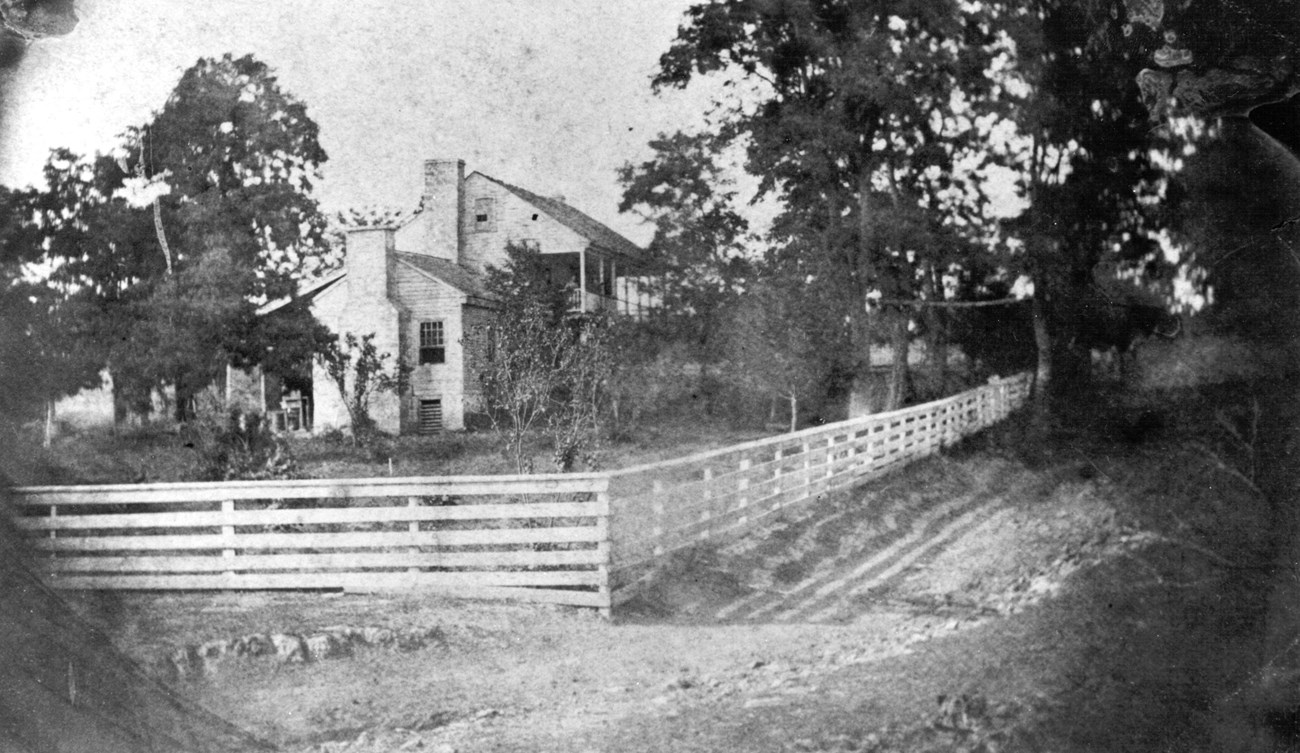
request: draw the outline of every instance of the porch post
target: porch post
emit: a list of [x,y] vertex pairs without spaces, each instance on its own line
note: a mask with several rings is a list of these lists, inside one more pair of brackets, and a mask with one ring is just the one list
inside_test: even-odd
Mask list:
[[579,280],[580,296],[579,300],[580,304],[580,312],[584,313],[587,311],[586,302],[587,288],[586,277],[585,248],[580,248],[579,255]]

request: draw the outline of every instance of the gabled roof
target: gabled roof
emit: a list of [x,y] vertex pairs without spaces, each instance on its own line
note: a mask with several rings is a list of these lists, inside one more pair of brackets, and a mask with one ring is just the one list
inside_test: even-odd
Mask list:
[[472,297],[487,299],[491,297],[484,286],[482,276],[471,269],[446,259],[420,254],[398,251],[395,255],[398,261],[406,264],[420,272],[437,279]]
[[540,210],[586,239],[597,247],[635,259],[641,258],[644,252],[641,248],[615,231],[584,213],[560,200],[542,196],[484,174],[475,173],[503,187]]

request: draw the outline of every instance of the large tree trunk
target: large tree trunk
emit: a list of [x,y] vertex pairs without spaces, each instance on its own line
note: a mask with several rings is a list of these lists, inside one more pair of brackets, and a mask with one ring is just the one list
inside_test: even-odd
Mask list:
[[[944,309],[940,306],[929,306],[924,311],[928,334],[927,349],[936,386],[936,394],[926,397],[941,398],[948,394],[948,387],[947,383],[949,354],[947,324],[947,319]],[[932,269],[929,279],[931,300],[939,301],[943,300],[942,284]]]
[[1053,374],[1053,358],[1052,343],[1044,299],[1046,294],[1042,283],[1035,279],[1035,289],[1031,302],[1031,311],[1037,358],[1037,363],[1033,385],[1030,409],[1030,422],[1028,430],[1032,435],[1046,442],[1051,427],[1051,407],[1049,397],[1049,388]]
[[865,311],[855,312],[850,322],[851,344],[852,351],[855,355],[855,373],[850,393],[848,417],[853,418],[878,412],[884,408],[886,397],[880,388],[883,380],[873,371],[871,361],[871,343],[869,314]]
[[174,383],[174,396],[175,400],[174,411],[174,419],[179,423],[184,423],[194,419],[194,408],[196,392],[184,385],[184,378],[177,378]]
[[871,354],[872,332],[874,315],[868,311],[866,297],[876,277],[872,254],[872,218],[870,164],[869,160],[865,160],[858,177],[858,251],[857,268],[853,270],[858,282],[856,292],[860,296],[850,314],[850,344],[855,360],[855,374],[850,394],[849,417],[852,418],[880,411],[881,406],[875,395],[875,380],[872,373]]
[[1035,376],[1035,393],[1040,396],[1046,393],[1046,389],[1052,379],[1052,354],[1050,333],[1048,327],[1047,316],[1043,301],[1044,291],[1041,290],[1041,283],[1036,283],[1035,290],[1031,303],[1033,327],[1037,356],[1037,366]]
[[113,424],[115,428],[122,427],[128,419],[130,408],[120,377],[113,372],[110,367],[110,375],[111,383],[110,388],[113,411]]
[[908,359],[910,347],[910,337],[909,328],[910,318],[906,312],[899,311],[891,333],[891,367],[889,372],[888,395],[886,410],[895,410],[902,407],[908,396]]

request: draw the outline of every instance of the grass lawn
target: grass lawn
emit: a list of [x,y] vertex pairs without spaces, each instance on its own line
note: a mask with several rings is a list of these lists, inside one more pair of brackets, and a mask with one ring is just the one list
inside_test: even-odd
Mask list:
[[[174,426],[161,424],[118,431],[89,431],[57,438],[49,449],[41,447],[38,432],[29,431],[16,438],[0,459],[0,471],[18,485],[173,482],[201,479],[204,461],[196,444]],[[336,478],[439,475],[486,475],[514,473],[513,462],[502,453],[503,442],[491,431],[449,432],[432,436],[406,436],[394,438],[374,449],[354,446],[348,440],[333,441],[320,437],[290,437],[289,444],[303,478]],[[724,419],[702,415],[670,415],[639,427],[629,438],[604,442],[599,452],[599,469],[616,469],[688,455],[770,435],[775,431],[735,427]],[[529,438],[527,447],[539,472],[551,471],[550,440],[538,432]]]

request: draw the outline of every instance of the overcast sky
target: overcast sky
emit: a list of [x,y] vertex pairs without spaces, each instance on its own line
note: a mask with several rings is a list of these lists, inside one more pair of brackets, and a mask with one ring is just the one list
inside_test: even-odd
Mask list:
[[619,193],[614,171],[622,162],[647,158],[646,142],[657,133],[697,122],[708,100],[707,91],[652,96],[648,81],[691,0],[366,0],[78,0],[80,24],[70,36],[35,44],[12,75],[0,124],[0,184],[23,185],[40,180],[40,168],[50,147],[65,146],[84,153],[108,149],[124,127],[145,122],[161,105],[183,71],[200,57],[251,53],[274,68],[283,87],[303,101],[321,129],[321,143],[330,156],[317,194],[328,210],[373,204],[412,209],[419,198],[422,160],[431,156],[464,158],[468,171],[478,170],[544,194],[563,194],[573,204],[640,242],[648,241],[649,229],[615,211]]

